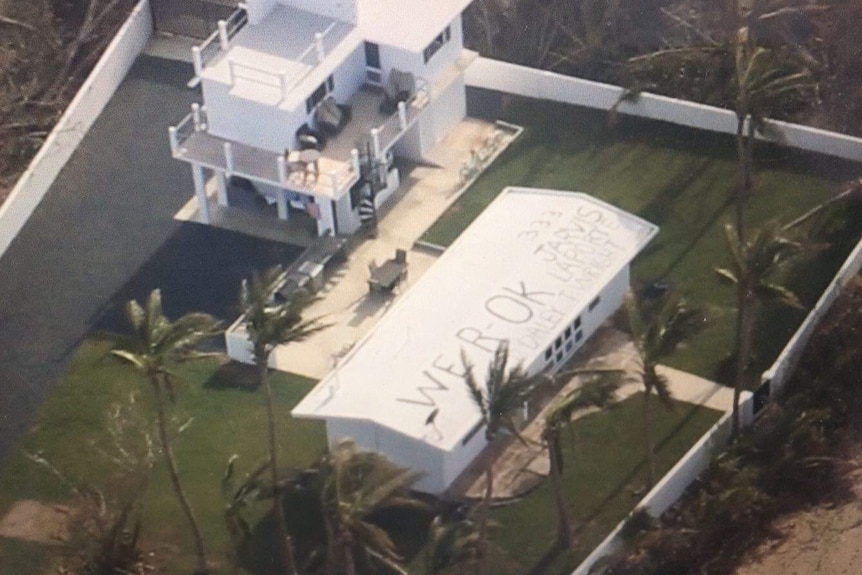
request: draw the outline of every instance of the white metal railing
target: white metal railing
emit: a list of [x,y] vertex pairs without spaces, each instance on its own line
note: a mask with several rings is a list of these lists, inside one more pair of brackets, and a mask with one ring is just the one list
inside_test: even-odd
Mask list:
[[[237,79],[273,87],[279,90],[280,96],[276,105],[281,104],[289,93],[309,75],[326,57],[325,39],[334,29],[336,22],[332,21],[323,32],[315,33],[313,42],[294,60],[303,66],[301,72],[291,77],[283,70],[274,71],[254,65],[229,60],[229,80],[231,87],[235,87]],[[241,74],[242,70],[254,71],[253,75]]]
[[169,127],[169,136],[171,147],[172,155],[176,157],[180,151],[181,148],[193,133],[201,131],[206,131],[208,126],[207,122],[208,120],[206,107],[195,103],[191,105],[192,111],[175,126]]
[[385,120],[383,124],[372,130],[370,135],[375,155],[379,157],[389,149],[396,141],[410,126],[430,101],[430,94],[425,80],[421,78],[416,78],[416,91],[407,101],[399,103],[395,114]]
[[246,10],[240,6],[228,19],[218,21],[216,30],[199,45],[192,47],[193,61],[195,77],[188,85],[193,86],[199,83],[203,70],[220,52],[228,49],[230,40],[248,23],[248,16]]

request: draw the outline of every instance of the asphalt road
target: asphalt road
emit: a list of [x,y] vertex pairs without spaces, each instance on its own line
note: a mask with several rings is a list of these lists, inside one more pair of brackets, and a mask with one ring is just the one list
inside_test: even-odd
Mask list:
[[166,128],[187,114],[191,103],[201,97],[184,85],[193,74],[190,64],[141,56],[16,239],[0,260],[0,462],[14,446],[65,367],[78,344],[94,329],[118,330],[123,328],[121,307],[128,298],[143,298],[153,288],[162,287],[166,313],[173,316],[193,310],[211,312],[229,321],[233,317],[240,279],[273,263],[288,264],[301,254],[300,248],[254,239],[241,234],[173,220],[172,215],[191,197],[193,187],[189,165],[171,159]]

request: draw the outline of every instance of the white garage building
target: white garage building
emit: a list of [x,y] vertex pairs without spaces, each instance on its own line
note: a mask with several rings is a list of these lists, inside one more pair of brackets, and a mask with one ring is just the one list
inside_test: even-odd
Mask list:
[[586,194],[508,187],[350,352],[338,367],[316,386],[292,412],[295,417],[325,419],[329,442],[350,436],[361,447],[383,453],[398,464],[424,472],[417,488],[434,494],[444,491],[485,446],[478,410],[473,405],[463,380],[462,350],[468,357],[481,380],[500,341],[509,341],[511,364],[522,363],[531,373],[558,368],[621,305],[629,284],[629,263],[658,232],[658,227]]

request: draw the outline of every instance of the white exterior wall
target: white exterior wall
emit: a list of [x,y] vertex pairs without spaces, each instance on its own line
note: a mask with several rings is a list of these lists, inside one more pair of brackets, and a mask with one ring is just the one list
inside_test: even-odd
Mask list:
[[[362,449],[383,454],[399,466],[413,470],[423,474],[419,481],[414,485],[416,489],[429,493],[441,493],[448,485],[444,471],[446,467],[446,455],[440,450],[387,428],[382,427],[365,420],[339,419],[326,419],[328,442],[332,445],[340,439],[350,438]],[[430,428],[428,433],[434,433]]]
[[305,11],[321,15],[346,22],[355,23],[357,18],[355,0],[278,0],[278,3],[287,6],[291,6]]
[[[306,112],[304,99],[295,110],[287,110],[231,95],[229,85],[205,78],[202,82],[204,101],[206,105],[210,133],[217,136],[278,153],[287,148],[296,147],[295,136],[296,130],[303,124],[311,121],[313,115]],[[334,85],[333,95],[339,103],[345,102],[364,83],[364,55],[361,47],[351,54],[337,69],[333,75]]]
[[487,444],[485,437],[485,430],[483,426],[465,445],[459,443],[456,449],[446,454],[444,462],[444,482],[447,488],[480,453],[484,449]]
[[[442,46],[438,52],[425,65],[421,51],[419,54],[419,61],[422,65],[422,70],[416,73],[419,76],[425,78],[430,82],[435,78],[447,67],[457,61],[463,49],[463,42],[462,19],[459,14],[450,24],[451,37],[449,42]],[[435,38],[442,30],[442,29],[435,32]]]

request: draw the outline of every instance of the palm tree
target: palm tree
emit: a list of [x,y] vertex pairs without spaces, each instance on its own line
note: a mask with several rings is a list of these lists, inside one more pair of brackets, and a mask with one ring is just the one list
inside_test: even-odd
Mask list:
[[427,573],[434,574],[458,575],[474,572],[477,565],[478,553],[478,528],[475,516],[475,507],[471,507],[465,512],[458,510],[455,517],[440,515],[436,516],[430,525],[430,544],[426,559]]
[[550,408],[546,416],[542,437],[548,452],[551,483],[558,523],[556,548],[562,550],[571,546],[573,536],[567,502],[562,488],[563,454],[560,439],[562,430],[570,424],[575,413],[583,409],[592,407],[605,408],[615,402],[615,393],[621,381],[620,377],[610,377],[621,374],[621,370],[586,370],[573,373],[578,375],[583,374],[590,379],[568,393]]
[[675,351],[677,346],[704,327],[704,318],[700,309],[691,306],[682,299],[670,293],[666,293],[656,301],[639,300],[631,291],[626,298],[626,319],[637,350],[640,367],[639,376],[644,387],[644,435],[646,459],[648,464],[648,487],[652,487],[656,480],[651,399],[654,392],[667,407],[672,407],[672,399],[667,379],[656,371],[659,362]]
[[134,334],[123,346],[112,350],[112,354],[142,372],[153,390],[157,415],[157,423],[162,452],[166,462],[171,482],[182,509],[192,529],[197,558],[196,574],[209,573],[205,547],[198,522],[181,483],[168,432],[168,420],[166,412],[166,397],[173,401],[179,379],[171,368],[176,364],[208,356],[197,350],[198,346],[206,340],[217,335],[221,330],[216,319],[207,314],[195,313],[187,314],[172,322],[163,315],[160,290],[153,290],[144,307],[133,300],[128,302],[125,310]]
[[250,281],[244,280],[241,288],[240,301],[245,329],[252,344],[254,361],[258,371],[258,381],[264,391],[268,426],[269,467],[273,492],[273,503],[276,516],[282,562],[282,567],[288,575],[295,575],[297,571],[292,542],[288,533],[282,498],[279,492],[279,471],[277,459],[276,420],[268,366],[271,353],[276,346],[303,339],[325,327],[315,319],[303,321],[301,312],[306,302],[303,292],[296,292],[294,297],[283,303],[274,303],[274,291],[283,282],[285,274],[280,267],[276,266],[265,271],[262,275],[254,274]]
[[788,72],[772,51],[757,45],[750,35],[748,26],[741,26],[734,46],[736,96],[734,110],[737,118],[736,139],[737,165],[737,182],[735,202],[735,225],[741,236],[745,236],[744,205],[752,190],[756,133],[765,131],[767,117],[787,95],[800,96],[812,87],[808,71]]
[[[485,428],[485,438],[488,443],[492,442],[504,431],[508,431],[523,441],[514,422],[514,414],[523,407],[530,394],[537,385],[547,379],[544,375],[529,376],[519,364],[507,371],[509,350],[508,342],[503,341],[496,350],[489,366],[484,386],[480,387],[473,373],[473,366],[462,351],[462,361],[465,370],[464,379],[473,401],[481,415],[481,422]],[[487,531],[494,476],[494,460],[488,456],[485,471],[486,486],[478,520],[478,545],[479,575],[487,575],[489,567]]]
[[352,440],[343,440],[334,445],[329,453],[323,457],[317,466],[318,484],[326,534],[326,572],[330,575],[355,575],[357,555],[369,563],[376,563],[388,570],[403,575],[407,574],[396,551],[394,542],[386,531],[371,522],[369,518],[381,510],[395,508],[425,509],[425,505],[411,496],[409,490],[419,477],[415,472],[399,467],[381,454],[359,450]]
[[756,304],[760,301],[777,301],[797,309],[803,309],[798,297],[791,291],[776,283],[771,282],[771,278],[784,266],[803,251],[803,246],[787,237],[780,224],[774,221],[753,232],[750,239],[742,238],[732,224],[725,224],[725,239],[730,258],[728,267],[715,269],[720,277],[736,285],[737,320],[736,325],[736,371],[734,383],[733,412],[733,434],[737,435],[739,428],[739,399],[746,380],[746,367],[751,350],[756,316]]

